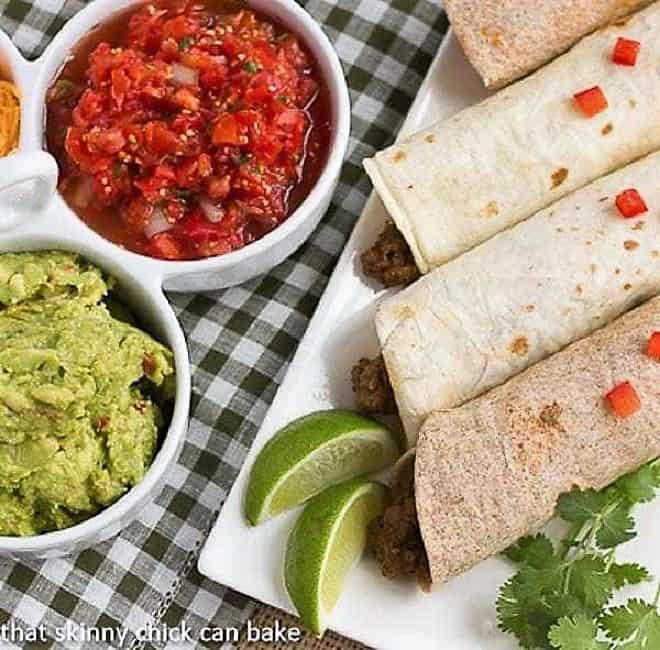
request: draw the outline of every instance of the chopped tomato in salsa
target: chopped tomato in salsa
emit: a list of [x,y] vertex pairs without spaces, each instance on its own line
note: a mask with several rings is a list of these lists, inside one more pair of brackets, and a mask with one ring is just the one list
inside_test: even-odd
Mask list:
[[167,260],[200,259],[241,248],[279,226],[302,201],[318,179],[326,159],[330,135],[329,101],[315,61],[296,35],[289,32],[273,20],[251,10],[240,9],[233,0],[205,4],[194,0],[156,1],[122,15],[84,41],[49,92],[48,105],[47,144],[60,163],[62,194],[79,216],[102,235],[134,251]]

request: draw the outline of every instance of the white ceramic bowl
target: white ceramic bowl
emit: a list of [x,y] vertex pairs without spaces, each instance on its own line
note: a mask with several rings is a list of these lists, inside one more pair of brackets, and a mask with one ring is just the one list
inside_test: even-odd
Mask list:
[[[177,262],[148,259],[151,274],[162,278],[166,290],[186,292],[206,291],[235,285],[267,272],[292,254],[310,236],[326,212],[337,184],[348,145],[350,130],[350,100],[341,64],[328,38],[312,17],[293,0],[248,0],[248,5],[278,19],[287,27],[302,37],[317,59],[323,77],[329,88],[332,114],[332,133],[328,160],[316,185],[307,198],[287,220],[264,237],[240,250],[204,260]],[[22,143],[22,151],[38,151],[44,148],[45,99],[47,91],[75,44],[94,27],[122,9],[140,3],[133,0],[96,0],[64,26],[38,61],[34,63],[17,62],[17,76],[26,89]],[[55,199],[57,211],[63,213],[69,221],[80,221],[59,196]],[[144,263],[142,256],[124,251],[127,265],[136,259]],[[101,240],[100,236],[90,230],[90,240]]]
[[134,519],[145,506],[155,498],[162,488],[166,477],[176,462],[187,433],[191,386],[189,358],[185,338],[174,313],[160,287],[137,268],[128,268],[122,260],[98,251],[93,243],[83,241],[79,236],[68,237],[65,233],[54,235],[29,234],[23,232],[13,235],[0,235],[0,252],[47,250],[67,250],[79,253],[102,268],[117,279],[120,297],[138,315],[141,326],[173,351],[176,369],[176,391],[173,415],[166,435],[152,465],[142,481],[117,502],[89,520],[68,529],[27,538],[0,537],[0,556],[17,558],[28,557],[43,559],[63,556],[89,547],[114,536]]
[[167,434],[151,468],[142,482],[116,503],[89,520],[69,529],[30,538],[0,537],[0,556],[49,558],[78,551],[115,535],[158,493],[177,459],[186,436],[191,384],[189,360],[184,335],[163,293],[164,289],[179,291],[201,291],[231,286],[268,271],[296,250],[315,229],[328,207],[339,177],[349,138],[350,124],[350,103],[341,65],[328,39],[313,19],[292,0],[248,0],[249,5],[279,19],[293,31],[302,36],[315,55],[330,90],[333,124],[330,155],[318,183],[297,211],[284,223],[260,240],[236,252],[200,261],[168,262],[134,254],[104,239],[85,225],[55,192],[57,168],[53,158],[44,152],[45,100],[47,90],[77,42],[94,27],[118,11],[140,3],[135,0],[96,0],[66,25],[39,59],[30,63],[22,57],[5,34],[0,32],[0,74],[15,81],[22,93],[22,120],[19,152],[0,161],[0,252],[57,249],[78,252],[119,280],[120,294],[139,316],[146,329],[174,351],[177,385],[173,417]]

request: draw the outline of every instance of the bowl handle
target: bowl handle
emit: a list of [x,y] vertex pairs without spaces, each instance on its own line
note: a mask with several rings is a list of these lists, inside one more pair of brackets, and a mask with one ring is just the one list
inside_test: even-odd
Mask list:
[[[20,222],[44,210],[49,204],[57,188],[58,170],[57,164],[53,157],[44,151],[25,153],[17,153],[0,159],[0,231],[11,229]],[[27,182],[32,182],[25,189],[19,187]]]

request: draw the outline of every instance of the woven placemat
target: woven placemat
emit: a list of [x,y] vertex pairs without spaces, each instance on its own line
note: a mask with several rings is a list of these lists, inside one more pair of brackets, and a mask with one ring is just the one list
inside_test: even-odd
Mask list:
[[[299,642],[294,645],[300,650],[369,650],[368,647],[340,636],[332,632],[328,632],[320,639],[309,633],[305,633]],[[251,623],[254,627],[263,629],[272,628],[278,622],[289,627],[301,625],[295,617],[274,608],[264,605],[258,605],[250,619]],[[290,643],[273,643],[251,642],[244,638],[238,646],[238,650],[286,650],[292,647]]]

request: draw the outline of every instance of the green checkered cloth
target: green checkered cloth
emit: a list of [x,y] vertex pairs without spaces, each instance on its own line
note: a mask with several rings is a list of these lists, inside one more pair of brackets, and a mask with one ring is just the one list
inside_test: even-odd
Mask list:
[[[204,579],[195,571],[199,551],[235,478],[310,319],[336,261],[371,189],[360,161],[392,142],[446,31],[448,24],[437,0],[306,0],[301,3],[326,29],[344,64],[353,103],[353,128],[349,155],[333,204],[321,226],[299,252],[268,275],[240,287],[213,293],[170,296],[187,336],[193,365],[193,395],[191,427],[181,457],[159,498],[117,538],[71,558],[19,563],[0,561],[0,626],[12,619],[25,629],[45,625],[53,634],[69,620],[86,627],[123,628],[129,632],[124,648],[145,648],[136,635],[148,625],[178,626],[184,620],[195,632],[206,626],[240,628],[253,611],[251,600]],[[0,0],[0,24],[28,58],[38,56],[65,22],[86,4],[79,0]],[[76,647],[53,642],[48,647]],[[80,648],[109,647],[85,643]]]

